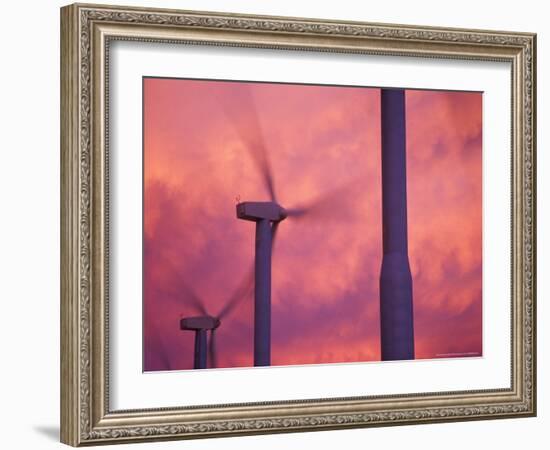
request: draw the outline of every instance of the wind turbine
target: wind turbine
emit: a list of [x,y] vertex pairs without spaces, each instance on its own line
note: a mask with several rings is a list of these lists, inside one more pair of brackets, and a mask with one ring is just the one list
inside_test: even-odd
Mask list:
[[[227,300],[217,315],[213,316],[208,314],[205,306],[205,302],[188,286],[180,282],[179,287],[182,291],[187,304],[192,305],[200,315],[196,316],[182,318],[180,321],[180,329],[193,331],[195,332],[194,355],[194,369],[203,369],[207,368],[207,359],[210,363],[210,367],[215,368],[217,365],[217,358],[215,332],[220,326],[223,319],[227,317],[235,309],[239,302],[245,298],[252,291],[253,277],[253,273],[251,270],[241,283]],[[207,332],[210,331],[210,341],[208,346]]]
[[[226,102],[222,105],[228,118],[232,121],[237,132],[249,151],[260,172],[269,197],[269,201],[251,201],[239,202],[236,206],[236,214],[238,219],[256,222],[255,241],[254,290],[254,366],[269,366],[271,362],[271,275],[272,251],[278,227],[283,220],[318,216],[325,213],[327,217],[337,216],[336,210],[340,202],[334,200],[344,192],[342,188],[330,192],[320,197],[303,207],[288,209],[283,207],[278,203],[275,188],[274,178],[252,95],[247,85],[241,84],[234,88],[240,90],[238,98],[233,99],[232,105]],[[239,120],[239,114],[244,112],[246,121]],[[345,186],[345,190],[349,190],[351,183]]]
[[[158,255],[168,269],[172,272],[173,276],[177,281],[176,286],[171,285],[171,289],[167,292],[172,299],[179,303],[192,308],[197,315],[180,318],[180,330],[195,332],[194,355],[194,369],[206,369],[209,361],[211,368],[217,367],[216,337],[216,331],[222,323],[222,319],[226,319],[251,292],[254,281],[254,273],[251,267],[232,293],[227,298],[223,306],[215,316],[208,313],[204,299],[198,296],[190,286],[186,284],[179,272],[168,258]],[[159,343],[160,358],[167,370],[171,370],[171,366],[166,350],[162,344],[157,328],[155,326],[155,334]],[[210,334],[210,341],[208,342],[208,330]]]
[[155,355],[158,357],[159,361],[162,365],[162,370],[172,370],[172,365],[170,360],[169,355],[163,341],[162,340],[158,328],[156,321],[152,321],[149,330],[152,337],[156,343],[157,354]]

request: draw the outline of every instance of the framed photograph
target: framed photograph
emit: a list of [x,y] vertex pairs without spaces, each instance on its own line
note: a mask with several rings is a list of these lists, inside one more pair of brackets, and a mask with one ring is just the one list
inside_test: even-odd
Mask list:
[[76,4],[61,8],[61,441],[69,445],[83,445],[532,416],[536,415],[535,200],[535,142],[536,35],[529,33],[458,29]]

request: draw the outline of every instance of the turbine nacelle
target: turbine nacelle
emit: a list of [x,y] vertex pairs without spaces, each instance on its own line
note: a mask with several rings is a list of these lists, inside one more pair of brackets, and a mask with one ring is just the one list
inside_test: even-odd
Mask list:
[[204,330],[213,330],[219,327],[220,323],[220,319],[210,316],[198,316],[194,317],[190,317],[184,318],[180,320],[180,330],[191,330],[195,331]]
[[237,218],[245,220],[254,221],[267,220],[277,222],[284,220],[288,215],[287,211],[275,202],[241,202],[236,205]]

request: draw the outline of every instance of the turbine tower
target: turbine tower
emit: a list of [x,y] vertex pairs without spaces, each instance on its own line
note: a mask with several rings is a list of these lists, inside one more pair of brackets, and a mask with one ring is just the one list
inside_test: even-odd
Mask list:
[[412,280],[408,256],[407,217],[406,152],[406,136],[405,93],[403,89],[381,89],[381,127],[382,149],[382,199],[383,229],[383,256],[380,279],[381,360],[401,360],[414,359],[414,338]]
[[271,361],[271,346],[270,342],[271,332],[271,265],[273,240],[277,225],[288,216],[286,211],[274,201],[270,202],[245,202],[237,204],[237,218],[256,222],[255,254],[254,319],[254,366],[269,366]]

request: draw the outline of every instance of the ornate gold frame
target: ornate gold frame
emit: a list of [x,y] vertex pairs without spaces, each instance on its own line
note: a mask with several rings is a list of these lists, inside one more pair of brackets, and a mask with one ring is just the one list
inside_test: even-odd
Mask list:
[[[536,36],[532,34],[320,20],[75,4],[61,8],[61,441],[74,446],[135,441],[206,437],[465,420],[528,416],[536,415],[535,262],[536,258],[535,137]],[[244,404],[240,405],[148,410],[110,411],[108,394],[108,302],[106,297],[108,244],[106,235],[108,199],[106,195],[108,146],[106,65],[110,41],[115,39],[221,45],[424,57],[507,61],[512,67],[511,99],[512,167],[512,300],[512,384],[509,389],[299,401]]]

